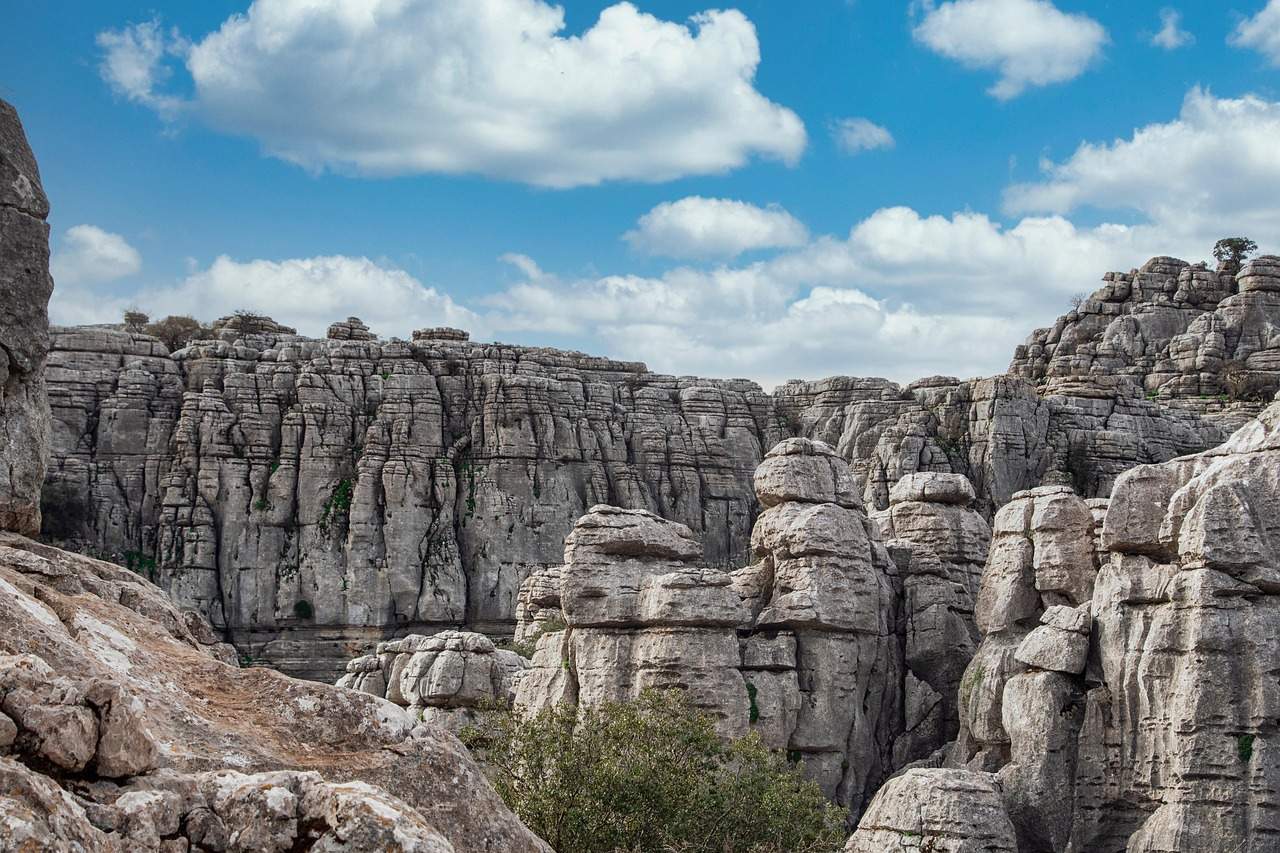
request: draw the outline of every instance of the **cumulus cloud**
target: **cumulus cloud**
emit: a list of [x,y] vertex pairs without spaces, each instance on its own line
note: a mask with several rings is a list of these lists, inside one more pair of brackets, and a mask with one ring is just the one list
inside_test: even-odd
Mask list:
[[1082,229],[1060,216],[1024,218],[1008,229],[983,214],[923,215],[909,207],[885,208],[855,224],[846,236],[821,236],[799,247],[753,263],[705,268],[681,266],[656,276],[614,275],[569,280],[547,272],[524,256],[508,259],[521,270],[522,279],[476,307],[485,325],[505,337],[545,342],[550,335],[587,350],[646,362],[654,370],[715,376],[746,376],[769,386],[793,377],[815,377],[833,374],[878,375],[903,381],[931,374],[988,375],[1004,369],[1016,345],[1036,326],[1047,324],[1066,309],[1070,294],[1092,288],[1107,269],[1128,269],[1155,254],[1172,251],[1152,228],[1106,225]]
[[1280,67],[1280,0],[1269,0],[1266,6],[1254,16],[1242,20],[1230,38],[1230,42],[1234,46],[1253,49],[1263,54],[1273,66]]
[[1159,12],[1161,27],[1151,38],[1150,43],[1154,46],[1167,50],[1175,50],[1194,43],[1195,39],[1193,35],[1181,28],[1182,14],[1178,10],[1166,7]]
[[623,235],[634,248],[650,254],[676,258],[732,258],[746,251],[798,246],[807,241],[808,233],[804,225],[780,206],[774,205],[764,208],[740,201],[693,196],[660,204],[640,218],[635,229]]
[[1050,0],[954,0],[937,5],[931,0],[923,0],[924,15],[912,30],[915,39],[941,55],[960,62],[967,67],[998,70],[1001,79],[987,91],[997,99],[1008,100],[1021,94],[1028,88],[1069,81],[1079,76],[1098,56],[1108,37],[1102,25],[1086,15],[1062,13]]
[[295,259],[238,261],[226,256],[170,285],[153,285],[124,296],[109,296],[89,301],[71,298],[72,292],[62,293],[62,281],[58,282],[51,311],[56,323],[118,322],[124,307],[135,306],[155,317],[186,313],[207,321],[244,309],[266,314],[309,335],[323,336],[330,322],[357,315],[382,335],[407,337],[414,328],[448,325],[487,331],[475,313],[455,303],[452,298],[424,284],[406,271],[364,258],[337,255]]
[[[753,85],[761,51],[753,23],[736,10],[703,12],[683,24],[661,20],[625,2],[608,7],[585,33],[565,36],[564,9],[541,0],[478,0],[443,4],[434,0],[313,0],[255,0],[246,13],[233,16],[181,54],[195,90],[185,107],[215,128],[257,139],[267,153],[311,169],[333,169],[363,174],[470,173],[552,187],[589,185],[612,180],[660,181],[733,169],[757,155],[794,163],[806,145],[805,128],[795,113],[766,99]],[[155,23],[102,34],[103,74],[113,86],[138,102],[154,105],[173,96],[158,94],[159,63],[169,53]]]
[[869,150],[893,148],[895,144],[894,136],[887,129],[865,118],[853,117],[838,120],[832,124],[832,134],[838,146],[847,153],[854,154]]
[[1187,94],[1178,117],[1173,121],[1148,125],[1135,131],[1131,137],[1107,143],[1084,143],[1063,163],[1044,162],[1044,181],[1012,186],[1005,193],[1005,210],[1015,214],[1045,212],[1065,214],[1085,206],[1114,210],[1137,210],[1172,238],[1195,235],[1204,238],[1218,231],[1263,235],[1274,232],[1280,208],[1280,103],[1249,95],[1238,98],[1219,98],[1197,87]]
[[103,54],[98,72],[116,94],[149,107],[170,118],[179,110],[182,104],[181,98],[158,93],[157,88],[169,77],[171,69],[165,63],[170,58],[183,56],[190,47],[175,29],[166,31],[156,19],[115,31],[106,31],[98,34],[96,41]]
[[142,264],[141,254],[120,235],[106,231],[94,225],[82,224],[67,229],[51,259],[50,269],[58,286],[92,285],[114,281],[138,273]]

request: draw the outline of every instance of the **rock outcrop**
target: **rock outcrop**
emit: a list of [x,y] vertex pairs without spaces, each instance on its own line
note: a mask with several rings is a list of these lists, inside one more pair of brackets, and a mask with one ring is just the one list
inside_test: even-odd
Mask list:
[[[1120,298],[1116,275],[1107,284],[1114,296],[1088,300],[1042,343],[1020,350],[1011,375],[964,381],[936,376],[902,387],[884,380],[842,377],[784,384],[771,396],[752,383],[654,375],[642,365],[547,349],[478,343],[457,329],[421,329],[408,341],[382,341],[356,317],[333,324],[324,340],[307,339],[268,318],[242,313],[213,323],[212,336],[172,353],[146,335],[103,326],[54,330],[49,374],[54,449],[43,501],[51,510],[43,532],[52,540],[131,565],[204,613],[242,652],[291,673],[332,682],[352,656],[382,640],[457,628],[507,636],[518,618],[520,581],[560,561],[563,540],[579,517],[597,503],[650,511],[691,528],[709,565],[732,570],[750,559],[750,531],[761,510],[750,481],[765,449],[792,435],[828,442],[854,467],[855,490],[870,510],[888,509],[894,483],[914,473],[960,474],[974,485],[974,509],[988,519],[1018,491],[1070,483],[1083,497],[1105,498],[1124,470],[1213,447],[1257,404],[1202,402],[1191,387],[1154,356],[1083,359],[1103,318],[1122,325],[1168,316],[1120,350],[1145,353],[1217,312],[1233,318],[1223,377],[1244,357],[1252,378],[1262,377],[1269,347],[1270,261],[1259,258],[1236,279],[1187,271],[1194,288],[1178,290],[1184,267],[1158,260]],[[1214,377],[1218,361],[1200,359]]]
[[413,635],[398,640],[379,643],[374,654],[356,658],[347,664],[345,675],[337,681],[337,685],[381,697],[407,708],[412,718],[439,725],[455,733],[474,722],[476,710],[498,703],[514,701],[514,682],[527,666],[527,661],[514,651],[498,649],[488,637],[478,633],[447,630],[431,636]]
[[377,341],[355,317],[333,326],[326,340],[307,340],[263,317],[237,315],[214,324],[215,340],[199,341],[171,355],[149,336],[101,327],[55,329],[49,372],[56,448],[45,501],[58,507],[45,531],[53,538],[108,555],[153,577],[180,602],[201,609],[243,652],[292,673],[332,681],[355,651],[383,639],[462,626],[503,634],[512,630],[519,582],[532,571],[560,562],[565,534],[590,506],[604,502],[652,510],[696,530],[708,562],[726,567],[745,563],[756,506],[749,479],[765,448],[784,435],[767,396],[753,383],[656,376],[639,365],[544,349],[472,343],[456,330],[423,330],[411,341]]
[[549,850],[508,811],[456,738],[435,726],[419,723],[391,703],[357,692],[291,679],[267,668],[239,669],[202,616],[176,609],[158,589],[123,568],[45,546],[12,534],[0,534],[0,709],[0,849],[107,850],[401,850],[430,851]]
[[1072,394],[1072,389],[1119,376],[1138,386],[1148,397],[1197,412],[1233,430],[1258,412],[1280,388],[1280,257],[1264,256],[1246,262],[1237,275],[1166,257],[1153,258],[1137,271],[1107,274],[1105,284],[1050,328],[1036,330],[1017,351],[1008,372],[1036,382],[1046,394]]
[[890,780],[876,795],[844,849],[845,853],[887,853],[891,851],[916,851],[932,853],[1018,853],[1014,829],[1005,811],[998,782],[989,774],[950,769],[910,769]]
[[889,508],[872,515],[901,579],[903,596],[901,626],[908,677],[903,694],[907,734],[900,738],[896,766],[923,758],[956,738],[959,728],[958,691],[961,678],[979,643],[979,634],[973,613],[992,531],[984,518],[971,507],[976,497],[969,481],[959,474],[918,473],[905,476],[892,488]]
[[562,630],[540,631],[532,667],[517,681],[516,705],[529,713],[558,702],[590,706],[633,698],[645,689],[682,688],[728,737],[756,730],[767,745],[788,751],[831,798],[858,813],[892,767],[895,741],[902,734],[901,695],[905,673],[898,619],[900,593],[894,566],[863,511],[849,466],[828,445],[792,438],[771,449],[755,475],[756,494],[764,508],[752,534],[754,563],[732,574],[702,565],[699,544],[688,528],[643,511],[599,506],[579,520],[566,542],[565,563],[556,573],[532,577],[524,583],[540,614],[555,605],[550,580],[558,576]]
[[[1065,488],[1045,487],[1021,494],[999,511],[976,610],[985,637],[960,684],[961,735],[947,758],[948,766],[993,772],[1021,851],[1164,853],[1187,850],[1271,850],[1280,842],[1280,820],[1273,805],[1280,764],[1272,747],[1280,717],[1272,676],[1280,633],[1276,601],[1280,586],[1280,404],[1274,404],[1218,448],[1158,465],[1139,467],[1120,477],[1108,507],[1089,506]],[[893,826],[916,815],[904,804],[875,824]],[[1098,564],[1098,511],[1105,511],[1100,537],[1105,559]]]
[[0,99],[0,528],[34,536],[41,527],[40,497],[49,449],[50,418],[43,373],[49,344],[47,307],[53,284],[49,272],[49,204],[43,190],[37,165],[16,112],[11,105]]

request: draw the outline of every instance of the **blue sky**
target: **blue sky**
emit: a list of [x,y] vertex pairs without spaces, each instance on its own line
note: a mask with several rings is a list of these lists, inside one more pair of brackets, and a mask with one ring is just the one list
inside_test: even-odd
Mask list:
[[[750,377],[768,385],[793,376],[987,374],[1003,370],[1016,343],[1063,311],[1072,293],[1092,290],[1105,270],[1133,268],[1155,253],[1203,260],[1217,237],[1242,232],[1280,253],[1280,0],[1151,3],[1017,0],[741,2],[711,17],[701,2],[565,3],[561,12],[540,0],[310,0],[160,4],[19,0],[0,39],[0,95],[20,108],[52,202],[56,322],[112,321],[125,305],[210,318],[247,306],[316,334],[331,320],[357,313],[385,337],[444,322],[469,327],[477,338],[562,346],[638,360],[667,372]],[[842,144],[842,126],[862,143]]]

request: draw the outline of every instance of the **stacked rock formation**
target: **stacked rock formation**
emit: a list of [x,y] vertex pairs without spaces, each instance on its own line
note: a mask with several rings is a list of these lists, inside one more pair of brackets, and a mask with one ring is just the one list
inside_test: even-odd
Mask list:
[[908,671],[904,694],[906,733],[899,741],[895,764],[899,766],[924,757],[956,738],[959,728],[958,691],[962,676],[980,641],[973,612],[992,531],[985,520],[972,507],[976,495],[967,479],[958,474],[917,474],[907,475],[893,487],[889,508],[872,515],[902,581],[902,626],[905,660]]
[[[991,780],[1016,833],[1018,849],[1076,853],[1170,853],[1187,850],[1271,850],[1280,842],[1280,825],[1273,794],[1280,767],[1274,743],[1280,710],[1269,680],[1277,651],[1280,571],[1280,404],[1274,404],[1218,448],[1158,465],[1138,467],[1120,478],[1105,514],[1101,536],[1106,559],[1098,566],[1093,509],[1065,489],[1047,487],[1021,494],[998,514],[977,608],[978,625],[987,633],[961,684],[962,731],[947,760],[948,767],[966,766],[969,781]],[[917,832],[921,820],[915,803],[888,785],[854,837],[872,843],[885,831]],[[958,817],[989,808],[988,794],[967,790],[949,798],[953,826],[939,821],[911,843],[920,849],[986,849],[946,846],[973,834]],[[952,769],[919,770],[919,786],[946,785]]]
[[986,769],[996,769],[1009,761],[1010,738],[1004,711],[1007,683],[1030,665],[1079,677],[1085,661],[1078,655],[1081,639],[1078,624],[1088,631],[1088,616],[1072,609],[1090,603],[1099,560],[1094,543],[1094,519],[1089,506],[1066,486],[1048,486],[1020,493],[995,516],[993,536],[974,615],[983,639],[961,682],[958,698],[962,726],[955,751],[961,761]]
[[[562,543],[577,518],[597,503],[647,510],[691,528],[709,564],[732,569],[748,561],[750,531],[760,511],[750,480],[764,449],[793,434],[829,442],[850,462],[865,506],[886,510],[894,483],[912,473],[961,473],[974,485],[976,510],[988,519],[1019,490],[1068,482],[1084,497],[1106,497],[1118,475],[1138,464],[1160,462],[1220,443],[1251,403],[1198,405],[1189,385],[1161,381],[1152,400],[1144,377],[1169,375],[1164,362],[1145,358],[1130,371],[1111,360],[1068,358],[1100,318],[1139,324],[1149,312],[1179,334],[1220,303],[1242,332],[1226,336],[1239,358],[1202,362],[1205,377],[1265,363],[1272,263],[1264,257],[1241,271],[1239,294],[1233,279],[1192,270],[1180,291],[1185,264],[1154,260],[1117,303],[1094,298],[1064,328],[1055,340],[1015,358],[1014,375],[964,381],[935,376],[904,387],[883,380],[843,378],[783,384],[772,397],[751,383],[653,375],[637,364],[547,349],[475,343],[459,329],[421,329],[408,341],[380,341],[357,317],[333,324],[325,340],[311,340],[263,316],[241,313],[213,323],[212,337],[170,354],[151,337],[105,326],[55,330],[49,370],[54,450],[44,496],[48,538],[131,565],[207,616],[243,653],[295,674],[332,681],[350,656],[382,640],[458,627],[506,636],[516,621],[520,580],[560,561]],[[1145,352],[1166,339],[1149,329],[1125,350]]]
[[532,571],[560,561],[564,537],[587,508],[602,501],[656,511],[698,531],[708,560],[722,567],[744,563],[756,507],[749,478],[763,451],[784,434],[765,395],[753,383],[656,376],[633,364],[550,350],[471,343],[457,330],[422,330],[412,342],[376,340],[356,317],[334,325],[325,341],[302,338],[267,318],[241,313],[213,324],[214,337],[171,354],[149,336],[101,327],[55,330],[50,374],[56,448],[45,501],[56,508],[45,534],[133,566],[154,578],[182,603],[199,609],[247,655],[299,675],[332,681],[355,650],[392,637],[462,626],[506,634],[514,622],[518,583]]
[[517,681],[516,704],[527,712],[564,702],[590,706],[632,698],[645,689],[682,688],[727,737],[757,730],[765,743],[804,760],[805,771],[834,799],[858,812],[892,767],[895,740],[902,732],[900,703],[904,672],[897,618],[899,595],[895,568],[862,509],[848,464],[827,445],[791,438],[771,450],[755,474],[756,492],[764,509],[751,536],[755,563],[732,574],[702,565],[699,545],[689,529],[646,512],[599,506],[579,520],[566,543],[565,564],[559,571],[559,606],[565,626],[561,631],[545,613],[556,605],[549,589],[553,574],[532,577],[524,584],[542,622],[532,667]]
[[41,545],[14,534],[0,534],[0,712],[0,849],[123,851],[322,849],[412,851],[431,853],[496,850],[549,851],[503,804],[456,738],[378,698],[287,677],[268,669],[239,670],[202,617],[176,609],[160,590],[123,568]]
[[1071,395],[1080,387],[1089,388],[1110,377],[1138,386],[1146,395],[1198,412],[1233,429],[1264,407],[1280,386],[1280,257],[1264,256],[1246,262],[1236,275],[1166,257],[1154,258],[1137,271],[1108,274],[1105,285],[1049,329],[1036,330],[1016,353],[1009,372],[1038,383],[1046,393]]
[[962,474],[974,485],[977,509],[988,519],[1016,493],[1042,485],[1068,483],[1084,496],[1107,497],[1117,476],[1138,464],[1160,462],[1215,445],[1225,439],[1229,430],[1193,411],[1145,398],[1139,386],[1129,378],[1101,375],[1062,388],[1036,384],[1011,374],[964,382],[950,377],[932,377],[904,387],[879,379],[832,378],[814,382],[792,381],[776,388],[773,398],[784,419],[805,435],[834,445],[853,465],[865,504],[874,509],[887,509],[892,486],[903,477],[916,472]]
[[514,700],[514,681],[527,665],[526,660],[512,650],[498,649],[488,637],[477,633],[448,630],[431,636],[413,635],[398,640],[378,643],[375,654],[356,658],[347,664],[347,672],[336,685],[385,698],[407,709],[413,718],[440,725],[455,733],[475,721],[476,709]]
[[49,204],[42,187],[39,172],[17,113],[11,105],[0,99],[0,529],[35,535],[41,527],[40,495],[49,447],[49,412],[44,383],[44,365],[49,345],[47,307],[53,284],[49,272]]

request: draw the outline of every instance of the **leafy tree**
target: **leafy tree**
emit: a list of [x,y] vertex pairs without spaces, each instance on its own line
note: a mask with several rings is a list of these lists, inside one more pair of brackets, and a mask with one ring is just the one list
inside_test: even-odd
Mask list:
[[171,352],[181,349],[193,340],[212,337],[212,331],[190,315],[170,315],[161,320],[147,324],[144,331],[162,341]]
[[1252,239],[1242,237],[1220,239],[1216,244],[1213,251],[1214,257],[1219,263],[1219,270],[1233,274],[1237,273],[1246,258],[1259,247]]
[[601,853],[663,851],[674,853],[827,853],[840,848],[844,838],[844,814],[780,754],[765,747],[756,733],[729,743],[718,736],[710,719],[692,707],[681,691],[649,692],[635,701],[582,710],[560,706],[526,719],[503,707],[490,709],[462,733],[463,740],[486,766],[498,792],[527,825],[561,853]]
[[126,330],[132,332],[141,332],[148,323],[150,319],[147,314],[135,308],[132,308],[125,311],[123,315],[123,323]]

